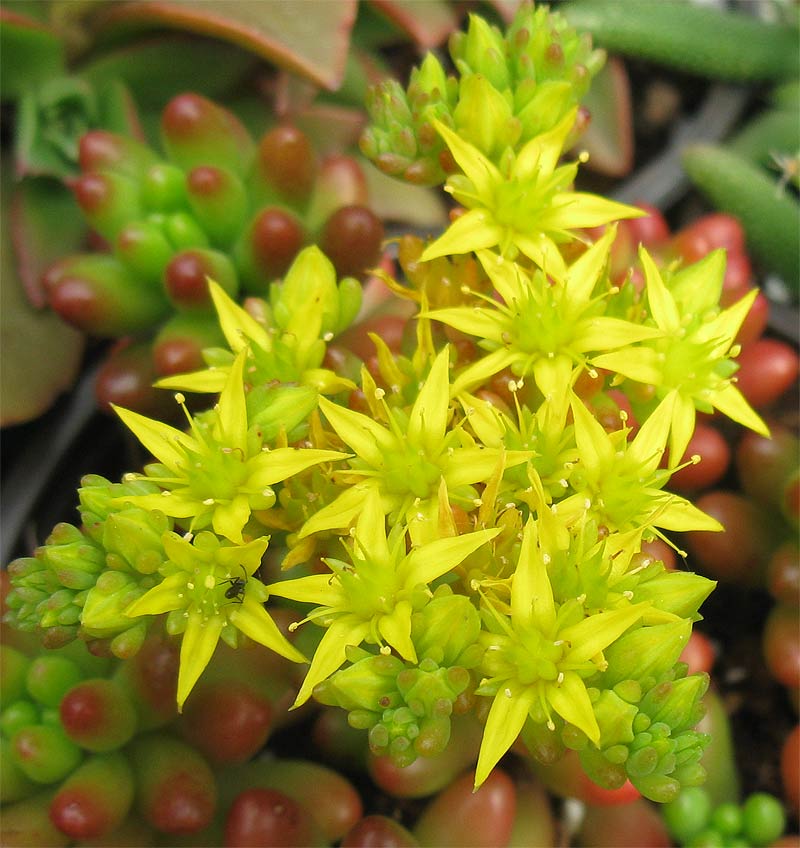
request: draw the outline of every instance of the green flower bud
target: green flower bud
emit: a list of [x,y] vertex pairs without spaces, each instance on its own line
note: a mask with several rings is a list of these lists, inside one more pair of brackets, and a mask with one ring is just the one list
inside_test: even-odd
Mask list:
[[291,437],[289,441],[294,441],[297,434],[297,429],[306,423],[310,415],[317,407],[319,393],[316,389],[308,386],[290,386],[285,385],[273,386],[259,384],[247,396],[248,420],[260,429],[264,442],[272,442],[283,429]]
[[633,590],[634,594],[633,602],[650,601],[657,609],[674,614],[683,618],[696,619],[699,607],[716,586],[716,582],[692,572],[659,570],[651,578],[641,580]]
[[269,295],[275,323],[280,329],[293,335],[297,340],[297,346],[301,349],[317,341],[325,333],[330,332],[335,325],[339,310],[336,274],[332,263],[317,246],[311,246],[301,251],[294,260],[284,280],[272,287]]
[[665,681],[652,688],[643,698],[640,705],[641,710],[647,713],[654,722],[664,722],[675,732],[693,727],[702,717],[704,710],[701,699],[709,687],[709,676],[705,674],[696,674],[674,681]]
[[[546,765],[550,765],[560,760],[564,755],[566,747],[558,728],[551,730],[545,721],[535,721],[528,716],[521,732],[521,737],[527,749],[535,760]],[[563,720],[556,716],[559,723],[563,725]]]
[[112,638],[109,645],[112,654],[116,657],[123,660],[128,659],[136,655],[146,639],[148,631],[148,623],[140,621]]
[[81,627],[87,635],[102,638],[110,637],[131,627],[134,621],[124,613],[131,604],[156,582],[153,578],[144,578],[121,571],[105,571],[98,579],[95,585],[88,593],[85,600],[81,617]]
[[55,592],[39,605],[37,609],[39,616],[39,627],[46,629],[59,626],[68,627],[74,627],[77,632],[82,606],[85,599],[85,592],[77,593],[70,589],[62,589]]
[[658,679],[666,672],[674,666],[688,641],[691,633],[691,624],[687,619],[663,624],[639,627],[626,633],[607,648],[604,653],[608,668],[602,676],[603,686],[612,687],[626,680],[635,680],[642,681],[648,678]]
[[510,87],[512,83],[506,59],[506,41],[496,27],[489,25],[481,16],[471,14],[467,33],[457,33],[450,39],[450,54],[463,77],[469,74],[482,74],[496,90],[502,91]]
[[409,92],[413,92],[412,99],[419,99],[421,94],[425,94],[430,101],[447,100],[449,91],[452,87],[441,63],[433,53],[428,52],[419,67],[413,69],[410,76]]
[[643,796],[658,803],[667,803],[675,799],[679,793],[681,788],[681,782],[673,777],[658,773],[649,775],[639,778],[631,778],[631,781]]
[[593,706],[594,714],[600,729],[600,748],[607,748],[621,743],[627,744],[634,740],[633,722],[638,712],[638,708],[634,705],[626,702],[610,689],[600,692],[600,696]]
[[482,151],[491,159],[496,161],[507,147],[513,147],[519,139],[521,130],[520,122],[514,117],[510,103],[484,76],[471,75],[462,78],[460,88],[459,101],[453,113],[455,127],[461,136]]
[[44,546],[37,550],[37,554],[52,571],[61,586],[76,590],[84,590],[93,586],[104,565],[103,550],[79,529],[66,523],[60,523],[53,529]]
[[91,474],[83,477],[78,491],[79,501],[79,509],[85,532],[98,542],[101,538],[103,522],[113,513],[120,510],[119,503],[113,503],[114,499],[123,497],[158,493],[159,487],[143,479],[133,478],[120,483],[113,483],[99,475]]
[[515,90],[515,102],[516,116],[520,123],[522,139],[527,140],[552,129],[575,104],[573,87],[567,82],[556,80],[545,81],[539,84],[527,80]]
[[160,512],[148,511],[133,507],[128,507],[115,514],[110,515],[104,524],[103,545],[108,555],[119,557],[126,567],[142,574],[152,574],[162,565],[166,558],[161,540],[164,533],[172,530],[172,521]]
[[325,704],[341,707],[348,710],[368,710],[374,712],[380,712],[400,702],[400,698],[396,691],[395,680],[404,667],[402,660],[390,655],[373,655],[363,651],[355,652],[348,648],[348,657],[360,657],[347,668],[340,670],[314,688],[314,697]]
[[453,594],[442,586],[433,598],[423,609],[412,616],[412,640],[420,660],[431,659],[438,665],[447,667],[460,665],[467,669],[476,667],[483,653],[477,644],[481,629],[480,614],[466,596]]
[[605,58],[604,51],[593,49],[590,37],[573,29],[562,15],[542,7],[535,8],[531,5],[522,5],[507,32],[508,62],[511,73],[515,80],[533,79],[538,83],[548,80],[565,80],[573,87],[575,104],[580,101],[588,89],[591,79],[601,68]]
[[350,326],[357,316],[361,308],[363,300],[363,288],[359,280],[351,276],[342,278],[338,286],[338,312],[335,322],[328,328],[323,323],[323,329],[336,335],[342,332]]

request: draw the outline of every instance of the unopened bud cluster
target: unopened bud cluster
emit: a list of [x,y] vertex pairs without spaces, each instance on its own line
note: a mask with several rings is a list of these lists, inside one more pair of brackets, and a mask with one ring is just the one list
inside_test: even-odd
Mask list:
[[532,138],[553,128],[583,97],[604,60],[604,52],[592,48],[590,37],[571,28],[560,14],[525,4],[504,34],[477,15],[470,16],[469,30],[452,35],[448,51],[459,75],[450,76],[435,55],[430,53],[412,73],[407,89],[391,79],[371,89],[367,105],[372,123],[360,140],[362,151],[384,172],[416,184],[433,185],[443,182],[447,175],[457,169],[432,121],[440,121],[495,162],[520,148]]

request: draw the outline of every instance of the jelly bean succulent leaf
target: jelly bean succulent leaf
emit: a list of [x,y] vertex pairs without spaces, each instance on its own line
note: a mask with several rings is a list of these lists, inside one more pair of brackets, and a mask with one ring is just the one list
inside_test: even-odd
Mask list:
[[129,410],[116,408],[117,413],[147,449],[159,460],[159,464],[148,466],[145,476],[163,488],[161,493],[131,497],[126,500],[147,509],[157,509],[167,515],[180,520],[190,519],[188,529],[193,531],[211,526],[219,535],[237,543],[243,542],[242,532],[253,511],[272,508],[276,497],[272,486],[316,464],[343,458],[344,454],[326,450],[282,448],[271,450],[263,444],[257,428],[249,428],[244,389],[244,366],[246,354],[244,350],[238,354],[231,368],[217,405],[207,414],[190,418],[191,430],[187,433]]
[[170,613],[166,627],[170,633],[182,633],[177,694],[179,710],[211,658],[220,637],[235,641],[234,629],[295,662],[306,662],[305,657],[286,640],[264,607],[269,591],[254,574],[268,545],[268,537],[261,537],[245,544],[232,544],[207,531],[203,531],[190,540],[172,532],[164,534],[163,543],[168,559],[162,567],[163,580],[128,607],[125,614],[132,617]]
[[404,659],[416,663],[417,655],[411,638],[412,612],[425,604],[431,593],[427,585],[450,571],[478,548],[498,534],[498,529],[481,530],[453,537],[445,537],[414,546],[406,553],[406,525],[396,523],[387,538],[385,517],[379,493],[373,489],[365,496],[353,534],[353,544],[346,549],[350,563],[331,558],[325,560],[332,573],[312,575],[272,584],[270,594],[319,605],[308,617],[327,628],[312,660],[310,668],[297,697],[296,707],[307,700],[316,684],[326,679],[344,663],[347,646],[358,646],[364,641],[380,645],[382,650],[394,649]]

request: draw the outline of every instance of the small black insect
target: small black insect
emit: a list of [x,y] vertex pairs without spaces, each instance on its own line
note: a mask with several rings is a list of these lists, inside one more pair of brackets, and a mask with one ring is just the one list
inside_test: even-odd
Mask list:
[[248,578],[243,566],[241,566],[244,577],[233,577],[224,579],[222,582],[231,584],[225,591],[224,596],[226,599],[236,603],[243,603],[243,599],[246,583]]

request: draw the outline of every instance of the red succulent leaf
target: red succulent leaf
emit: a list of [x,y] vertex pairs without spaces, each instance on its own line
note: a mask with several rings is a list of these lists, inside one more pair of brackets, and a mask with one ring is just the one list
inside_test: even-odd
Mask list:
[[439,45],[458,27],[459,19],[450,5],[442,0],[428,0],[424,4],[414,0],[372,0],[372,5],[380,12],[413,39],[422,49],[429,49]]
[[623,63],[618,57],[609,57],[606,65],[595,78],[591,88],[583,100],[583,105],[589,110],[591,117],[588,127],[578,144],[589,153],[588,168],[607,176],[620,177],[629,173],[633,165],[634,147],[630,82]]
[[132,0],[114,4],[97,19],[102,31],[122,31],[158,25],[216,37],[239,45],[278,65],[307,77],[328,89],[336,89],[343,78],[350,33],[356,14],[356,0],[306,0],[300,13],[297,4],[280,0],[263,0],[257,3],[238,0],[212,0],[199,4],[191,0],[151,1]]

